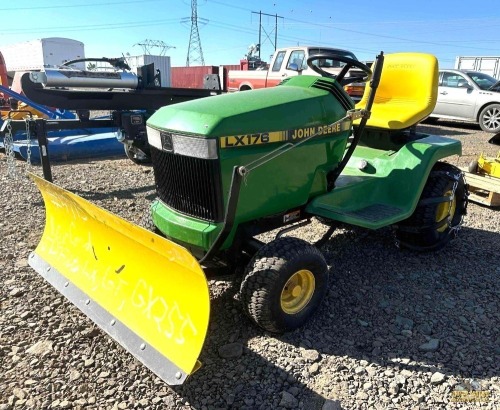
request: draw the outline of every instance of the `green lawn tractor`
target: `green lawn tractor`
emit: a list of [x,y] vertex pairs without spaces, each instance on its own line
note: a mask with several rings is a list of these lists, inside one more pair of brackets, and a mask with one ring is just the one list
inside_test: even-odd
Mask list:
[[[34,177],[45,199],[47,218],[44,234],[29,263],[47,280],[123,346],[169,384],[180,384],[200,366],[198,360],[208,327],[210,301],[206,274],[218,272],[242,274],[241,303],[250,320],[267,331],[280,333],[296,329],[305,323],[319,306],[328,289],[328,266],[319,248],[340,223],[374,230],[393,226],[398,245],[423,251],[440,249],[458,234],[467,205],[467,190],[461,170],[440,160],[461,153],[461,144],[456,140],[416,132],[415,125],[432,113],[437,93],[437,60],[432,55],[413,53],[379,55],[373,72],[365,65],[342,56],[320,55],[310,57],[307,63],[323,77],[300,75],[287,78],[278,87],[222,95],[163,107],[148,119],[147,129],[158,196],[147,212],[146,223],[149,230],[130,223],[54,185]],[[345,73],[353,66],[363,71],[368,84],[363,98],[356,106],[343,89]],[[322,238],[314,245],[289,235],[315,217],[328,225]],[[319,58],[336,58],[346,67],[334,78],[317,65]],[[276,230],[275,239],[265,244],[257,239],[259,234]]]

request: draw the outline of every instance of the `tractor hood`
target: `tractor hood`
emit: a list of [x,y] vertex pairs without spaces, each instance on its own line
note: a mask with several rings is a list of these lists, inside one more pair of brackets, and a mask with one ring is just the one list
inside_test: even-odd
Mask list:
[[289,78],[276,87],[221,95],[177,104],[164,107],[157,111],[148,121],[148,126],[158,129],[178,132],[184,134],[208,137],[216,137],[225,135],[246,134],[328,124],[342,118],[347,110],[354,108],[353,103],[341,87],[333,80],[311,76],[298,76]]
[[[181,103],[162,108],[147,121],[147,129],[158,199],[154,206],[153,221],[163,234],[179,243],[190,245],[193,253],[210,248],[221,229],[227,213],[234,169],[274,157],[255,167],[245,178],[246,184],[239,191],[237,211],[231,232],[233,236],[240,224],[259,219],[263,215],[273,215],[303,206],[311,195],[323,194],[326,189],[326,174],[340,161],[351,132],[351,119],[345,119],[347,110],[353,108],[353,102],[335,80],[309,76],[296,76],[284,81],[277,87],[204,98],[196,101]],[[230,235],[221,249],[227,248],[232,242]],[[300,143],[300,149],[291,149]],[[269,178],[272,174],[280,177]]]

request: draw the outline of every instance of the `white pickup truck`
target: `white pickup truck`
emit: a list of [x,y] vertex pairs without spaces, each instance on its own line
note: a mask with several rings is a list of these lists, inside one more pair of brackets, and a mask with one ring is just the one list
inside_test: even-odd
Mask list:
[[[228,73],[228,79],[227,86],[229,92],[248,90],[275,86],[287,77],[303,74],[319,76],[320,75],[307,66],[307,59],[311,56],[321,54],[335,54],[357,60],[356,56],[352,52],[340,49],[321,47],[297,46],[277,49],[274,54],[267,70],[230,70]],[[338,74],[345,65],[345,63],[337,61],[332,58],[318,59],[315,63],[319,65],[324,70],[333,74]],[[364,83],[357,82],[346,86],[346,90],[354,100],[360,100],[364,90]],[[359,70],[351,69],[346,77],[347,79],[351,76],[362,76]]]

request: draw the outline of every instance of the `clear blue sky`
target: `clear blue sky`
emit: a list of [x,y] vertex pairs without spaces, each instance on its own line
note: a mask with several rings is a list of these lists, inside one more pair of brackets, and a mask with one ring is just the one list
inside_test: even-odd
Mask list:
[[[277,47],[301,44],[328,46],[348,49],[354,52],[360,60],[373,60],[377,52],[420,51],[437,55],[441,67],[453,67],[456,55],[500,55],[500,8],[491,3],[484,3],[482,7],[446,0],[424,0],[408,2],[365,0],[349,1],[305,0],[270,1],[198,0],[199,32],[205,65],[236,64],[246,53],[249,45],[258,43],[259,27],[259,12],[279,16],[277,28]],[[168,50],[172,66],[185,66],[189,43],[191,8],[191,0],[44,0],[17,2],[3,0],[0,5],[0,46],[46,37],[66,37],[84,42],[86,57],[117,57],[127,53],[134,55],[142,54],[142,47],[136,44],[149,40],[157,40],[174,47]],[[262,16],[261,58],[266,59],[274,51],[275,17]],[[151,48],[151,54],[159,53],[161,49]],[[185,17],[189,22],[181,23]]]

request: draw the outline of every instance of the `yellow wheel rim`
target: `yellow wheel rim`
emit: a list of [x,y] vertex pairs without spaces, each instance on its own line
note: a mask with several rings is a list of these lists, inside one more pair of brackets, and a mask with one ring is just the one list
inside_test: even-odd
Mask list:
[[[449,216],[450,220],[454,216],[456,209],[456,197],[451,189],[444,194],[444,196],[449,196],[454,195],[453,199],[450,204],[449,202],[444,202],[439,204],[436,211],[436,222],[438,222]],[[437,229],[438,232],[444,232],[448,228],[448,224],[445,224]]]
[[312,272],[308,270],[299,270],[290,277],[283,289],[281,295],[281,307],[284,312],[288,314],[298,314],[310,301],[315,289],[315,278]]

